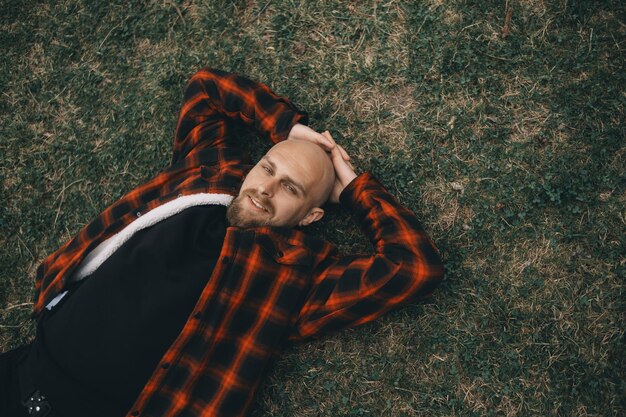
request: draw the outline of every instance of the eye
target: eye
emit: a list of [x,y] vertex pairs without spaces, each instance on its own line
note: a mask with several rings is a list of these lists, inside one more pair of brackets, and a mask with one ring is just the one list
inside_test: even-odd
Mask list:
[[290,192],[295,195],[297,192],[294,186],[290,184],[286,183],[285,186],[288,190]]
[[270,169],[268,166],[263,166],[263,168],[267,173],[271,175],[272,173],[271,167]]

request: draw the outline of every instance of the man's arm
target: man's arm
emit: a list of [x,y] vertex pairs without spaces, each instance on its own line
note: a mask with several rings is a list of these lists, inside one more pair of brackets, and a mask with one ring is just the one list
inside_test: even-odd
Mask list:
[[[37,269],[35,283],[35,313],[39,314],[47,304],[65,288],[67,279],[88,253],[99,243],[113,235],[132,222],[139,215],[159,205],[168,194],[174,193],[181,183],[180,178],[188,173],[187,168],[194,168],[204,163],[202,149],[213,148],[208,154],[212,157],[217,155],[221,163],[237,162],[238,149],[237,138],[232,137],[230,129],[234,123],[240,122],[267,136],[275,142],[288,138],[306,139],[318,143],[325,140],[322,135],[301,124],[306,122],[306,114],[297,110],[287,99],[278,96],[266,86],[236,75],[217,70],[202,69],[193,76],[187,86],[175,137],[173,163],[184,161],[185,167],[172,169],[161,173],[146,183],[136,188],[106,209],[88,225],[82,228],[80,232],[42,262]],[[230,148],[236,148],[232,154],[228,152]]]
[[338,181],[335,191],[341,190],[339,199],[342,205],[352,213],[375,248],[375,254],[370,256],[362,255],[342,256],[336,255],[325,261],[315,276],[312,288],[301,310],[289,339],[296,341],[314,337],[337,330],[370,322],[396,307],[416,300],[430,294],[443,278],[444,271],[442,261],[437,251],[413,213],[399,204],[370,173],[366,173],[357,177],[350,165],[341,154],[338,144],[332,154]]
[[275,143],[287,138],[295,124],[307,124],[308,118],[306,113],[298,110],[289,100],[276,94],[263,84],[253,81],[241,76],[214,69],[202,69],[193,75],[187,85],[177,125],[173,147],[172,165],[177,162],[206,148],[215,147],[219,148],[238,147],[237,140],[230,134],[235,124],[247,126]]

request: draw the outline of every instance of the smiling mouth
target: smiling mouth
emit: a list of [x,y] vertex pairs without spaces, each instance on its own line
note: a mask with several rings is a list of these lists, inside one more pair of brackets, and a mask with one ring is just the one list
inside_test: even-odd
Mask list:
[[248,196],[249,198],[253,206],[254,206],[259,209],[269,213],[269,210],[264,206],[257,200],[251,196],[249,194]]

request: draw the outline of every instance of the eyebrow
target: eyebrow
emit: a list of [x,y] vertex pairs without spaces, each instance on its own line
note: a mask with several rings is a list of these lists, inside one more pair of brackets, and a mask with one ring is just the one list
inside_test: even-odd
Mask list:
[[[288,182],[292,183],[295,187],[299,189],[303,196],[307,196],[304,188],[301,184],[297,182],[287,175],[285,175],[286,178]],[[274,171],[276,171],[276,165],[272,160],[268,159],[270,158],[266,155],[262,157],[262,160],[264,160],[271,166]]]

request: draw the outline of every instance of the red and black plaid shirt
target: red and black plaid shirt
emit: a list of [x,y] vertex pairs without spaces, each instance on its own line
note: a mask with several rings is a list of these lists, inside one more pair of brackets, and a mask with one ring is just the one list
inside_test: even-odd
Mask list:
[[[330,243],[297,230],[271,227],[248,229],[228,228],[219,260],[179,336],[165,354],[127,416],[177,417],[188,416],[243,416],[247,414],[269,360],[280,352],[287,341],[305,340],[332,331],[372,321],[392,309],[430,293],[442,279],[443,269],[440,257],[412,212],[401,206],[369,173],[364,173],[348,185],[340,197],[341,204],[351,211],[374,246],[375,253],[370,255],[343,255]],[[142,214],[181,195],[204,193],[222,193],[237,195],[244,176],[251,166],[242,163],[242,153],[233,130],[236,125],[245,125],[268,137],[274,144],[285,139],[295,123],[306,123],[306,116],[286,99],[278,96],[264,85],[239,76],[216,70],[202,69],[194,75],[187,86],[176,132],[171,166],[112,205],[39,266],[36,280],[35,315],[65,288],[67,279],[90,251],[100,243],[121,230]]]

